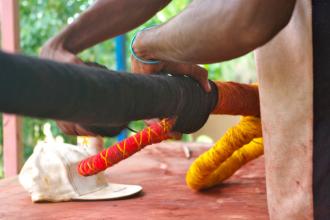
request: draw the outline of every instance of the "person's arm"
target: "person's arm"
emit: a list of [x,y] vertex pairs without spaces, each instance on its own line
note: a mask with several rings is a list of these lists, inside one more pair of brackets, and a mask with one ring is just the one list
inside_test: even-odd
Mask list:
[[137,55],[145,59],[151,59],[184,63],[212,63],[235,58],[251,51],[267,42],[279,32],[287,24],[291,17],[295,4],[295,0],[222,0],[195,0],[180,14],[165,24],[140,33],[137,37],[133,48]]
[[140,25],[146,21],[168,4],[171,0],[102,0],[98,0],[88,10],[83,13],[72,23],[61,32],[46,43],[42,49],[41,53],[41,57],[46,58],[69,62],[80,63],[80,61],[74,55],[98,43],[113,37],[117,35],[122,34]]

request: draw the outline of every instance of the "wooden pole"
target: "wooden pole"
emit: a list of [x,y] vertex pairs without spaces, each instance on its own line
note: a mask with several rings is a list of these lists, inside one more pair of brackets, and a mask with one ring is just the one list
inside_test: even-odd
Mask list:
[[[13,176],[17,174],[21,167],[23,160],[23,152],[21,140],[21,118],[14,115],[3,114],[3,137],[4,167],[4,171],[5,177]],[[1,33],[1,37],[2,49],[8,52],[12,52],[13,53],[18,52],[20,48],[19,43],[19,11],[18,0],[0,0],[0,11]]]

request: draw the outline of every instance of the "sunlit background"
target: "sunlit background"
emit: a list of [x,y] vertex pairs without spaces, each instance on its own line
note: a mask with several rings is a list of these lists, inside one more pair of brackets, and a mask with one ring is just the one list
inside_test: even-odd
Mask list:
[[[70,23],[76,18],[94,2],[93,0],[58,0],[54,1],[36,0],[20,0],[20,5],[21,51],[26,54],[33,55],[38,55],[41,47],[45,41],[60,31],[65,26]],[[249,54],[231,61],[209,65],[205,65],[209,72],[210,79],[215,80],[219,80],[245,82],[254,82],[256,78],[253,54]],[[29,118],[24,118],[23,123],[23,134],[24,156],[25,160],[31,153],[38,140],[44,139],[46,134],[50,132],[53,137],[71,143],[76,143],[76,138],[64,135],[56,126],[54,122],[50,120],[40,120]],[[87,50],[79,55],[84,61],[94,61],[105,65],[111,69],[115,69],[116,60],[114,40],[109,40],[105,42]],[[169,19],[179,13],[189,4],[190,0],[174,0],[165,9],[160,12],[138,29],[166,22]],[[3,174],[2,167],[2,153],[3,149],[2,144],[2,117],[0,117],[0,178]],[[134,122],[130,126],[136,130],[140,130],[143,126],[143,122]],[[127,46],[129,42],[136,29],[126,34]],[[182,138],[186,141],[196,141],[196,137],[187,135]],[[115,138],[106,139],[106,144],[109,145],[115,141]],[[127,47],[127,57],[128,71],[130,66],[129,59],[129,52]],[[207,137],[208,134],[202,134]]]

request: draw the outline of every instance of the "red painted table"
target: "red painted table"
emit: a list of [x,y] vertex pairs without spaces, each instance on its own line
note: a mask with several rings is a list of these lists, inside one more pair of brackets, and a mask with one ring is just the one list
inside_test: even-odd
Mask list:
[[[185,186],[185,173],[195,156],[206,150],[205,145],[190,143],[168,142],[147,147],[139,153],[106,171],[110,181],[114,182],[132,184],[139,184],[143,186],[143,192],[137,196],[124,200],[106,201],[82,202],[49,203],[33,204],[29,196],[19,184],[17,178],[7,179],[0,181],[0,219],[89,219],[144,219],[156,220],[167,219],[196,219],[200,220],[225,219],[268,219],[266,203],[264,167],[264,158],[253,161],[240,170],[230,179],[220,186],[201,193],[192,192]],[[188,146],[192,153],[192,159],[187,159],[182,149],[182,145]]]

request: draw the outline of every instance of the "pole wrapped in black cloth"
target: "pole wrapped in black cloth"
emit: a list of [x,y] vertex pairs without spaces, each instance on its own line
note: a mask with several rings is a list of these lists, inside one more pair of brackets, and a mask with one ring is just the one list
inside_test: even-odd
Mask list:
[[197,82],[186,76],[170,76],[166,74],[143,75],[137,74],[124,74],[113,71],[95,67],[61,63],[20,55],[13,55],[0,52],[0,111],[3,112],[41,118],[48,118],[73,122],[95,127],[115,127],[122,128],[130,121],[143,119],[172,117],[176,116],[177,120],[173,130],[183,133],[192,133],[203,126],[217,102],[217,88],[211,81],[212,89],[210,93],[204,92]]

